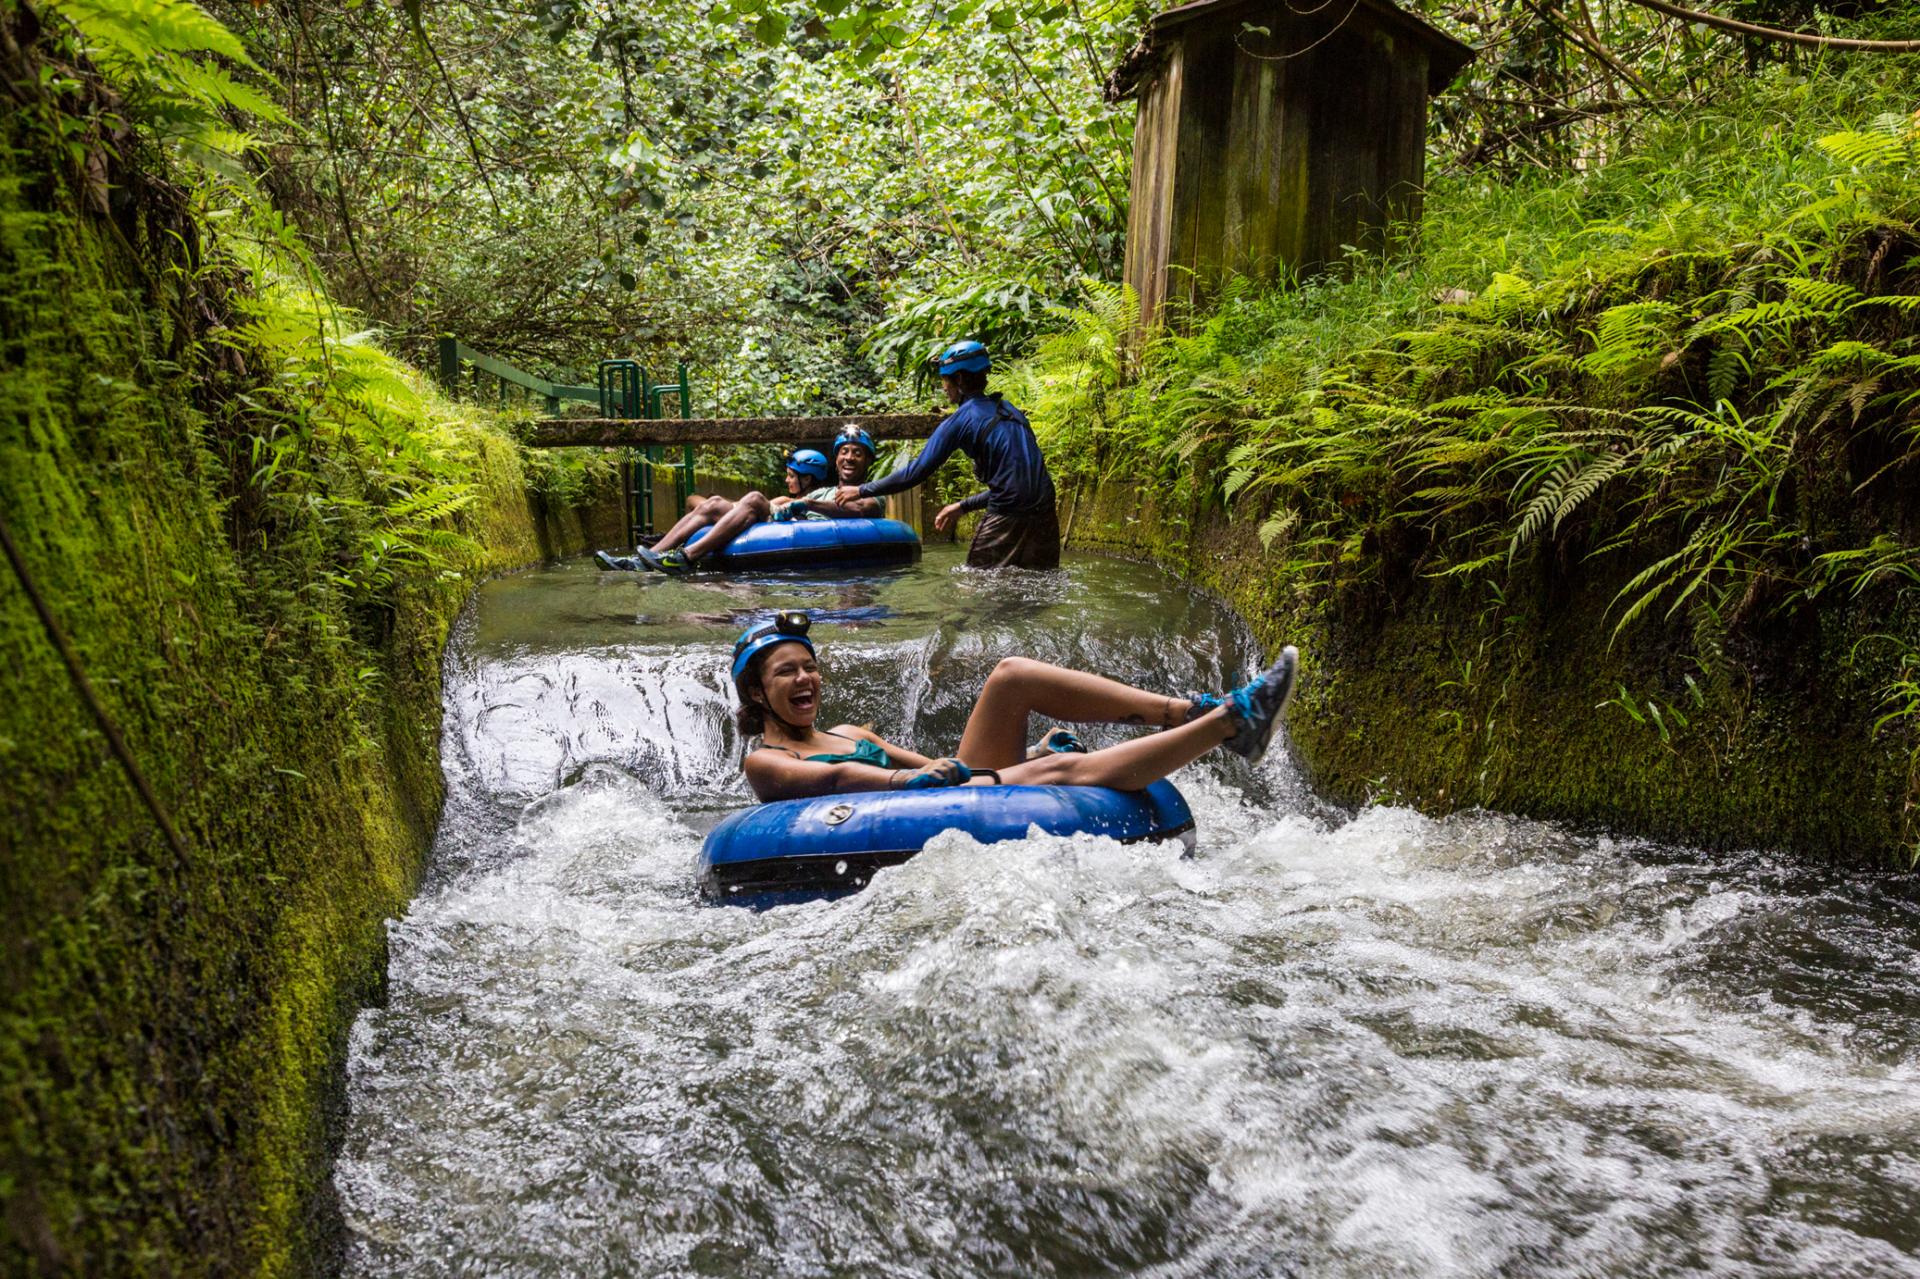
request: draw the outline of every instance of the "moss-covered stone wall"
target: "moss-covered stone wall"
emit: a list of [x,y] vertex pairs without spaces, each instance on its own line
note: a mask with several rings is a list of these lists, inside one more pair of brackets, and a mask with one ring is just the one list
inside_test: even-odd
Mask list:
[[1387,572],[1385,584],[1328,599],[1298,586],[1256,537],[1257,518],[1234,520],[1122,484],[1069,493],[1062,505],[1072,545],[1155,560],[1234,603],[1270,651],[1289,641],[1302,649],[1304,677],[1288,726],[1294,751],[1317,789],[1343,803],[1389,798],[1435,812],[1478,806],[1700,845],[1781,848],[1854,863],[1908,863],[1913,802],[1905,741],[1875,729],[1897,650],[1870,637],[1913,633],[1920,619],[1879,617],[1871,604],[1839,599],[1725,638],[1726,660],[1709,669],[1694,660],[1691,637],[1648,623],[1615,637],[1613,602],[1622,582],[1564,559],[1547,558],[1499,587]]
[[385,920],[406,907],[442,800],[437,754],[441,652],[455,611],[478,576],[619,538],[618,494],[593,480],[561,505],[530,496],[522,455],[504,435],[462,427],[475,501],[446,525],[473,540],[456,575],[423,572],[349,615],[322,558],[310,573],[282,574],[235,538],[230,460],[214,447],[199,397],[201,371],[182,367],[180,294],[151,268],[138,206],[90,211],[16,115],[0,142],[0,510],[34,581],[185,843],[184,856],[172,850],[89,714],[12,571],[0,571],[0,1206],[0,1273],[11,1275],[297,1274],[325,1269],[333,1235],[327,1203],[328,1135],[351,1017],[382,983]]

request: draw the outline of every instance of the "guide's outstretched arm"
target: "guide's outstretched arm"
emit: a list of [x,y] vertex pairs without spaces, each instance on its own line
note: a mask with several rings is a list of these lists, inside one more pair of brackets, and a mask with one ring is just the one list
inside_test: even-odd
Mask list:
[[937,531],[946,532],[950,530],[961,516],[969,512],[983,509],[987,506],[990,496],[989,492],[983,491],[943,507],[935,516],[934,526]]
[[918,455],[905,466],[878,480],[871,480],[860,486],[841,486],[836,493],[836,500],[843,503],[865,497],[878,497],[900,492],[924,482],[947,460],[958,447],[958,429],[952,416],[936,428]]

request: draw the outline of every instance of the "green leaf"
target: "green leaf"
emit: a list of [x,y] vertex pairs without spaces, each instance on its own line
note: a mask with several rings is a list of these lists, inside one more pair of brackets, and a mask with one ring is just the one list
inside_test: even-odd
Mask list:
[[249,67],[254,66],[239,39],[225,26],[188,0],[56,0],[55,7],[69,17],[90,40],[103,41],[119,54],[139,62],[147,62],[158,52],[217,54]]
[[784,15],[769,13],[762,16],[753,26],[753,34],[764,45],[775,46],[783,42],[788,28],[788,20]]
[[288,119],[276,103],[252,87],[236,80],[219,67],[199,64],[184,58],[170,58],[167,65],[168,75],[180,88],[213,108],[232,107],[273,123],[287,123]]

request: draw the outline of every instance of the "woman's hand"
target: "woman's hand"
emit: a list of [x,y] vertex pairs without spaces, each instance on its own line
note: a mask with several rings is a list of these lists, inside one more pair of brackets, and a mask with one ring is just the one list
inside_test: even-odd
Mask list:
[[956,502],[944,506],[936,515],[934,519],[934,528],[940,532],[951,531],[963,511],[962,503]]
[[893,780],[893,788],[905,790],[952,787],[966,784],[971,779],[972,771],[959,760],[951,758],[939,758],[918,769],[897,771]]

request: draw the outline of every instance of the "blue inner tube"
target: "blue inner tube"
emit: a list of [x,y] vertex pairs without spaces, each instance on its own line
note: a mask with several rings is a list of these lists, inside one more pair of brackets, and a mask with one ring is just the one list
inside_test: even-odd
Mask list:
[[1080,786],[972,786],[916,791],[869,792],[772,802],[731,814],[707,836],[701,853],[700,891],[708,900],[759,907],[844,895],[865,886],[877,869],[906,862],[943,830],[961,829],[983,844],[1023,838],[1031,826],[1050,834],[1092,833],[1126,842],[1181,841],[1191,850],[1195,825],[1188,803],[1171,783],[1161,779],[1139,793]]
[[[921,553],[920,539],[911,527],[897,520],[851,518],[762,522],[748,527],[720,553],[700,561],[701,566],[732,571],[856,564],[905,564],[917,561]],[[687,541],[689,547],[697,544],[709,531],[703,528]]]

